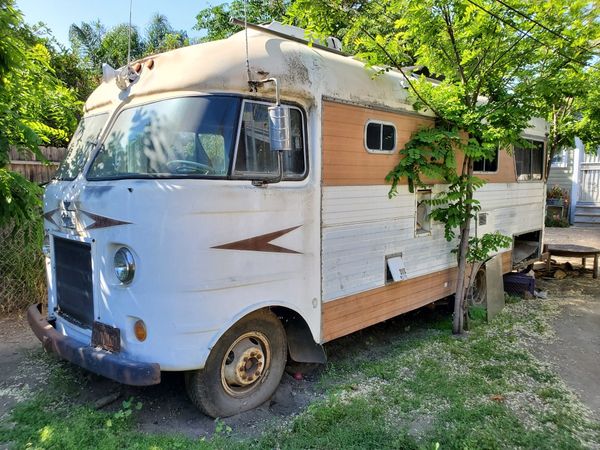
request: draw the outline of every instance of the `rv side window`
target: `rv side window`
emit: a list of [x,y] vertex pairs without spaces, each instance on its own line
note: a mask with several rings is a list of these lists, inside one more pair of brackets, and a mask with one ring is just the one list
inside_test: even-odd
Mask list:
[[519,146],[515,145],[514,150],[516,166],[517,178],[519,181],[528,180],[538,180],[542,179],[544,154],[544,142],[540,141],[528,140],[529,145],[525,146]]
[[368,121],[365,128],[365,146],[368,152],[373,153],[389,153],[395,150],[396,138],[396,130],[394,124],[375,121]]
[[[278,171],[277,152],[270,150],[268,108],[271,104],[245,101],[243,106],[239,137],[234,169],[234,175],[243,178],[265,178],[276,176]],[[303,116],[300,110],[296,108],[291,108],[291,121],[293,150],[282,152],[283,164],[283,179],[293,180],[303,178],[306,171],[306,162],[304,144]]]
[[474,172],[497,172],[498,168],[498,160],[499,152],[498,147],[491,159],[482,158],[474,162]]

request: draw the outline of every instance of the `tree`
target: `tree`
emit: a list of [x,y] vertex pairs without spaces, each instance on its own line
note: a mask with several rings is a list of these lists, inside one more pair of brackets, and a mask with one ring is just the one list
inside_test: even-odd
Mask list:
[[[599,91],[590,83],[596,76],[590,66],[593,60],[592,43],[598,40],[599,11],[586,0],[543,0],[536,2],[512,0],[510,5],[499,0],[383,0],[376,2],[355,2],[344,0],[316,1],[296,0],[288,11],[293,19],[314,32],[326,35],[332,32],[333,24],[344,33],[344,45],[351,49],[375,71],[400,70],[413,98],[415,110],[432,110],[436,119],[435,127],[418,131],[400,152],[400,162],[388,176],[392,196],[400,179],[408,179],[410,187],[424,185],[423,176],[444,181],[449,188],[433,200],[432,218],[443,223],[447,239],[456,241],[458,269],[453,331],[459,333],[463,331],[467,264],[482,259],[491,251],[506,244],[506,238],[492,235],[475,240],[469,238],[471,221],[480,206],[473,194],[484,182],[473,175],[473,162],[482,158],[490,158],[499,146],[506,147],[520,142],[520,134],[532,117],[546,114],[562,102],[580,107],[571,107],[564,128],[553,122],[550,135],[567,136],[561,141],[556,137],[557,145],[562,145],[573,136],[577,115],[582,114],[597,126],[597,103],[592,105],[585,92]],[[413,77],[414,66],[426,68],[436,82],[423,76]],[[554,97],[554,88],[571,79],[576,89],[562,90]]]
[[170,24],[166,16],[158,13],[156,13],[152,18],[150,23],[146,29],[145,52],[146,54],[150,54],[162,52],[178,48],[189,45],[189,40],[186,32],[182,30],[178,31],[175,31]]
[[50,53],[43,43],[23,24],[20,12],[15,8],[13,0],[0,0],[0,214],[0,226],[17,225],[39,218],[40,188],[8,169],[10,148],[14,146],[21,151],[31,151],[43,160],[38,148],[39,144],[64,144],[75,127],[81,106],[74,92],[65,86],[55,75],[50,63]]
[[244,19],[244,10],[246,7],[246,13],[247,21],[253,23],[266,23],[275,20],[281,21],[284,17],[287,9],[292,2],[291,0],[273,0],[266,2],[259,0],[248,0],[245,8],[243,0],[233,0],[232,2],[206,8],[200,11],[196,17],[197,23],[194,28],[197,30],[207,30],[207,35],[201,40],[204,42],[227,38],[240,30],[239,26],[235,25],[230,22],[231,18]]
[[[89,23],[83,22],[80,26],[72,24],[69,31],[69,35],[73,51],[79,55],[89,69],[100,75],[102,63],[107,63],[114,67],[120,67],[126,65],[129,51],[129,40],[130,32],[128,24],[121,24],[107,30],[100,21]],[[131,27],[131,58],[136,59],[144,55],[144,43],[135,26]]]
[[128,60],[129,44],[129,36],[131,36],[130,50],[131,60],[138,59],[144,55],[145,45],[135,26],[131,26],[131,33],[128,24],[120,24],[109,30],[102,38],[100,48],[100,55],[102,62],[107,63],[114,67],[121,67],[127,64]]
[[101,49],[102,41],[106,33],[106,29],[99,20],[90,23],[82,22],[81,25],[72,24],[69,29],[69,38],[72,50],[78,55],[89,69],[98,70],[103,62],[102,57],[103,57]]

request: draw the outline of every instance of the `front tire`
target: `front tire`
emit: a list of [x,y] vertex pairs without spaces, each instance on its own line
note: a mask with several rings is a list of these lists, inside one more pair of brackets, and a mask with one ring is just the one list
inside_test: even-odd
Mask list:
[[269,399],[278,387],[287,361],[287,347],[285,331],[280,321],[270,310],[260,310],[245,317],[229,329],[219,340],[212,350],[203,369],[187,372],[185,378],[188,395],[194,404],[206,414],[212,417],[226,417],[255,408]]

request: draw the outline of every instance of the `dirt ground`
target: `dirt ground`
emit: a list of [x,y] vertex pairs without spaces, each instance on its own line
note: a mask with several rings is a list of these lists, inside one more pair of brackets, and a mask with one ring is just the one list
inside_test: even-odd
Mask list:
[[[542,346],[541,353],[545,359],[554,363],[557,371],[569,386],[578,393],[583,403],[600,419],[600,278],[594,280],[589,272],[583,277],[569,277],[563,280],[548,282],[552,296],[561,299],[563,303],[561,314],[554,324],[557,337],[551,344]],[[568,228],[546,228],[544,242],[550,244],[574,244],[600,248],[600,227],[584,227],[575,226]],[[559,263],[569,262],[576,268],[581,266],[581,258],[553,258]],[[591,268],[593,262],[590,258],[586,263],[586,267]]]
[[[30,330],[23,315],[0,319],[0,418],[6,415],[15,404],[26,399],[49,383],[50,365],[62,364],[82,386],[74,395],[74,402],[93,403],[112,394],[119,394],[119,400],[105,408],[117,408],[120,401],[133,396],[144,405],[137,421],[140,430],[149,433],[179,433],[194,437],[211,435],[216,422],[197,411],[187,399],[181,374],[165,373],[161,385],[144,388],[127,387],[86,372],[52,357],[43,357],[40,344]],[[600,418],[600,279],[594,280],[589,272],[581,277],[569,276],[563,280],[540,279],[537,287],[548,291],[549,300],[559,300],[563,306],[561,314],[555,323],[556,341],[540,345],[538,352],[540,357],[553,363],[567,385],[575,391],[596,417]],[[284,421],[301,411],[312,401],[322,395],[322,388],[318,382],[318,371],[299,380],[285,373],[281,386],[271,400],[255,410],[224,420],[237,434],[249,437],[258,434],[265,423]],[[337,361],[349,358],[366,342],[377,340],[380,351],[384,354],[386,344],[402,337],[401,333],[410,328],[411,321],[421,319],[429,313],[417,311],[328,344],[326,348],[330,360]],[[546,229],[545,242],[577,244],[600,247],[600,227],[591,229],[573,227],[566,229]],[[581,264],[581,259],[573,259],[572,263],[576,267]],[[559,258],[558,263],[567,261]]]

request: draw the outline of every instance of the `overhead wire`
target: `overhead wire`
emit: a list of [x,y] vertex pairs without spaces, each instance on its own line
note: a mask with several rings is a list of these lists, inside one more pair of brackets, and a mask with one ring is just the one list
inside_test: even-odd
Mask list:
[[[559,38],[564,40],[570,44],[574,45],[573,40],[566,37],[562,34],[546,26],[542,23],[529,16],[518,9],[508,4],[502,0],[493,0],[502,5],[508,9],[514,12],[520,16],[552,34]],[[589,53],[594,53],[591,49],[584,47],[575,44],[575,46]]]
[[589,68],[595,70],[599,70],[596,66],[590,65],[586,61],[582,61],[572,58],[555,48],[549,45],[537,38],[531,34],[527,33],[518,27],[477,3],[472,0],[467,0],[469,3],[485,12],[499,21],[512,28],[518,32],[526,35],[530,39],[549,50],[557,53],[564,58],[569,61]]

